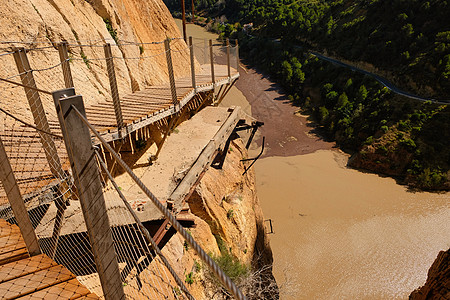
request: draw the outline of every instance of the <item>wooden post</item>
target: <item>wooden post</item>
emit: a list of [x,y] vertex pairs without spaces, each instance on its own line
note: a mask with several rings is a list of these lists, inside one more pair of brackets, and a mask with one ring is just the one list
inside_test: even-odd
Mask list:
[[122,113],[119,96],[115,72],[113,58],[112,56],[111,45],[108,43],[104,45],[104,49],[107,66],[109,80],[110,84],[111,92],[114,108],[115,114],[118,130],[119,138],[123,137],[122,136],[121,130],[124,126]]
[[[46,132],[50,132],[50,127],[38,92],[29,88],[25,87],[25,92],[29,103],[36,127],[41,130]],[[38,131],[51,172],[57,179],[64,175],[55,144],[51,136]],[[19,71],[22,83],[26,86],[37,88],[36,83],[32,74],[30,65],[24,48],[19,48],[13,54],[18,71]]]
[[74,180],[78,190],[80,202],[88,234],[105,299],[125,299],[119,268],[115,251],[104,197],[103,196],[100,174],[96,163],[94,151],[89,130],[71,106],[76,107],[85,117],[85,111],[82,96],[73,96],[59,100],[60,110],[60,116],[64,121],[64,127],[63,136],[69,146],[67,150],[68,155],[72,157],[72,169],[74,176]]
[[174,105],[178,104],[176,88],[174,76],[172,61],[170,45],[170,40],[166,39],[164,44],[165,44],[166,57],[168,69],[170,85],[172,97],[172,101]]
[[194,0],[191,0],[192,17],[192,23],[195,24],[195,11]]
[[183,34],[183,38],[185,42],[186,44],[187,42],[186,29],[186,25],[185,8],[185,0],[181,0],[182,16],[182,20]]
[[207,50],[208,46],[207,48],[207,39],[204,39],[204,50],[203,52],[204,56],[203,63],[206,64],[208,63],[207,56],[208,58]]
[[238,39],[235,40],[236,46],[235,44],[236,50],[236,70],[239,74],[239,50]]
[[213,54],[213,50],[212,41],[210,38],[209,43],[210,56],[211,70],[212,81],[214,88],[215,86],[215,80],[214,67]]
[[194,52],[192,36],[189,37],[190,57],[191,67],[192,85],[193,89],[194,87],[195,93],[197,92],[196,88],[195,71],[195,67]]
[[28,214],[21,194],[15,177],[2,141],[0,136],[0,178],[14,214],[16,220],[26,245],[28,251],[31,256],[37,255],[41,253],[36,235],[35,234],[31,221]]
[[227,66],[228,76],[229,80],[231,78],[231,74],[230,59],[230,45],[228,37],[226,40],[226,46],[227,62]]
[[65,86],[66,88],[70,88],[74,87],[74,85],[70,67],[69,57],[68,55],[67,42],[63,42],[58,45],[58,49],[62,68],[64,78]]

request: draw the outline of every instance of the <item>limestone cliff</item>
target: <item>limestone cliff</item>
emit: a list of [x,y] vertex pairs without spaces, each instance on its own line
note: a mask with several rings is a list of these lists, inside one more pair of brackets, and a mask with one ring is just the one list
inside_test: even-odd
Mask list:
[[440,252],[428,272],[428,277],[425,285],[416,290],[410,295],[409,300],[419,300],[434,299],[439,300],[450,299],[450,248],[449,250]]
[[[272,254],[265,230],[263,216],[259,201],[256,195],[254,174],[252,170],[243,175],[244,165],[240,160],[247,156],[247,152],[241,140],[237,139],[232,142],[222,169],[217,169],[210,167],[204,175],[195,191],[188,201],[190,209],[195,218],[197,226],[189,231],[192,235],[206,251],[216,258],[230,254],[249,269],[248,273],[237,280],[237,284],[250,299],[278,299],[278,290],[272,272]],[[193,281],[188,287],[197,299],[221,299],[226,298],[226,294],[217,284],[199,258],[181,239],[175,236],[164,250],[173,261],[181,261],[178,273],[193,277]],[[234,267],[239,268],[236,263]]]
[[[27,49],[31,68],[39,71],[33,72],[38,88],[50,91],[65,88],[61,69],[58,65],[60,59],[55,43],[67,40],[70,62],[76,91],[84,96],[85,103],[96,102],[111,95],[109,87],[108,76],[103,45],[109,42],[112,46],[112,53],[115,60],[115,70],[121,95],[141,89],[147,85],[155,85],[168,82],[166,58],[164,54],[164,44],[160,42],[167,38],[177,38],[181,35],[168,10],[161,0],[9,0],[0,2],[0,54],[4,54],[11,51],[16,47],[23,47]],[[190,74],[189,53],[183,40],[177,39],[171,43],[175,77],[187,76]],[[8,93],[17,108],[16,115],[29,119],[25,97],[20,89],[12,90],[9,85],[5,84],[6,89],[2,94]],[[0,62],[0,77],[17,80],[18,72],[12,55],[0,55]],[[44,106],[52,107],[51,99],[43,98]],[[8,105],[8,99],[1,102]]]

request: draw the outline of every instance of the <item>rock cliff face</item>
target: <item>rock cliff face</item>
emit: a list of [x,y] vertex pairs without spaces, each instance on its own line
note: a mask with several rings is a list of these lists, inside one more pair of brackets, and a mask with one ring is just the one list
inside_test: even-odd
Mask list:
[[[248,156],[241,140],[237,139],[231,144],[222,169],[217,169],[210,167],[204,175],[195,191],[188,201],[190,209],[195,218],[197,226],[190,230],[192,235],[206,251],[216,258],[229,254],[251,270],[246,275],[236,280],[241,289],[252,299],[277,299],[278,291],[272,272],[272,254],[265,230],[263,216],[256,194],[254,176],[252,169],[243,176],[244,166],[240,160]],[[183,244],[180,239],[175,236],[164,249],[172,261],[183,261],[178,272],[187,275],[192,272],[193,283],[188,286],[194,296],[199,299],[222,299],[226,297],[223,291],[211,277],[207,267],[199,264],[201,261],[192,249]],[[258,283],[264,287],[258,287]],[[238,268],[235,263],[234,267]]]
[[428,272],[428,277],[425,285],[416,290],[412,292],[409,298],[411,300],[417,300],[434,299],[439,300],[450,299],[450,248],[449,250],[440,252]]
[[[65,88],[61,68],[57,64],[61,61],[55,44],[67,40],[70,62],[76,91],[84,96],[85,103],[95,102],[111,95],[103,45],[107,43],[111,43],[120,95],[142,89],[145,85],[155,85],[168,82],[167,66],[163,43],[156,43],[168,38],[179,38],[181,35],[168,10],[161,0],[9,0],[0,2],[0,54],[11,51],[16,47],[23,47],[31,50],[27,52],[31,68],[39,71],[33,72],[38,88],[50,91]],[[175,78],[190,75],[189,53],[183,40],[177,39],[171,42]],[[11,99],[15,98],[17,109],[16,114],[29,119],[30,115],[27,111],[26,99],[20,89],[13,90],[5,84]],[[18,74],[12,55],[0,56],[0,77],[9,78]],[[44,105],[53,108],[51,100],[43,99]],[[18,80],[17,76],[12,79]],[[41,70],[53,67],[48,70]]]

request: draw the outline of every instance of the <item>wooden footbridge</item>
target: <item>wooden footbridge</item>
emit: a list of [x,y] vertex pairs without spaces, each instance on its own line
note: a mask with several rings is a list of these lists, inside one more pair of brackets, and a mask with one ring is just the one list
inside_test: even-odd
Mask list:
[[[4,185],[0,192],[0,218],[7,219],[18,224],[23,234],[26,248],[30,254],[44,253],[70,269],[89,290],[110,299],[146,296],[157,299],[193,298],[186,286],[160,249],[168,240],[166,234],[178,232],[236,298],[244,300],[244,296],[179,223],[181,219],[172,213],[184,212],[184,202],[199,181],[199,177],[217,153],[226,153],[226,143],[238,125],[255,131],[259,124],[244,125],[249,122],[236,107],[229,112],[222,111],[217,133],[211,138],[178,186],[164,199],[160,199],[152,193],[123,160],[121,153],[128,152],[135,153],[149,149],[149,143],[158,146],[151,160],[157,159],[167,137],[175,127],[207,106],[217,106],[227,94],[239,76],[237,46],[231,47],[228,41],[220,48],[225,65],[214,62],[213,43],[209,40],[209,47],[204,47],[204,59],[209,52],[209,63],[199,64],[194,53],[194,45],[191,38],[188,47],[191,76],[175,78],[169,39],[164,41],[168,75],[168,83],[155,86],[146,86],[129,93],[119,94],[115,63],[110,44],[104,45],[105,61],[110,90],[109,97],[83,105],[83,86],[75,86],[72,77],[70,53],[66,42],[57,45],[60,61],[57,65],[38,70],[32,68],[27,56],[28,49],[18,48],[2,55],[13,55],[19,74],[0,78],[8,88],[23,88],[33,117],[32,121],[25,121],[15,115],[13,110],[0,106],[2,119],[0,134],[0,179]],[[118,164],[126,171],[159,213],[162,224],[151,230],[146,221],[152,221],[132,205],[111,176]],[[65,89],[50,91],[40,88],[34,75],[60,66]],[[44,98],[51,99],[57,112],[49,112]],[[0,93],[7,95],[10,90],[4,88]],[[233,48],[235,56],[229,55]],[[11,90],[10,95],[15,95],[15,90]],[[89,66],[83,56],[81,60]],[[0,261],[0,265],[10,261]]]

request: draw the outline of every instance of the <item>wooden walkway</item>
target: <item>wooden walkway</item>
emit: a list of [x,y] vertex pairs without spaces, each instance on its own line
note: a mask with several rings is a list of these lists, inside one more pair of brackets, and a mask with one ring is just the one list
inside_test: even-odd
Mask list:
[[[191,77],[178,78],[175,82],[178,105],[173,105],[171,90],[169,83],[157,86],[150,86],[140,91],[135,92],[131,94],[120,96],[120,103],[125,126],[127,127],[127,133],[130,133],[172,115],[176,114],[193,99],[196,94],[202,92],[210,91],[217,87],[230,84],[238,78],[239,74],[236,69],[231,68],[231,77],[228,79],[228,70],[226,65],[214,65],[215,81],[212,83],[211,69],[210,65],[202,65],[202,73],[195,75],[196,83],[196,90],[192,86],[192,81]],[[107,141],[119,139],[116,122],[114,107],[112,99],[107,100],[86,107],[86,112],[87,118],[97,129]]]
[[31,257],[29,256],[19,229],[16,225],[12,225],[0,218],[0,298],[6,299],[100,299],[97,295],[93,294],[76,279],[75,275],[43,254]]
[[[124,123],[126,129],[125,134],[129,134],[165,118],[179,113],[198,93],[211,91],[222,86],[227,85],[238,79],[239,75],[236,69],[231,68],[231,77],[228,77],[228,70],[226,65],[214,65],[215,81],[212,82],[211,65],[202,65],[202,72],[196,75],[196,89],[192,87],[192,77],[179,78],[175,82],[178,104],[174,105],[172,101],[171,89],[169,83],[157,86],[151,86],[131,94],[120,96],[120,101]],[[12,131],[8,129],[0,133],[8,153],[12,167],[23,195],[34,192],[40,188],[51,184],[54,180],[47,161],[46,156],[41,144],[38,132],[34,129],[21,124]],[[88,119],[102,135],[105,140],[109,142],[119,139],[112,99],[86,106],[86,114]],[[59,157],[64,169],[68,169],[68,158],[63,140],[54,138]],[[53,134],[61,135],[59,121],[55,119],[48,119]],[[8,203],[4,190],[0,188],[0,208]]]

